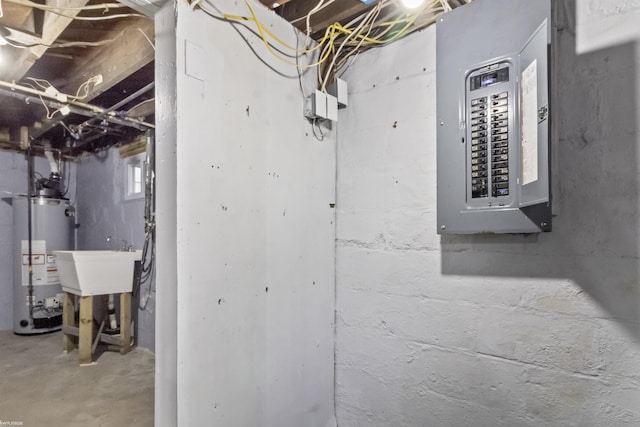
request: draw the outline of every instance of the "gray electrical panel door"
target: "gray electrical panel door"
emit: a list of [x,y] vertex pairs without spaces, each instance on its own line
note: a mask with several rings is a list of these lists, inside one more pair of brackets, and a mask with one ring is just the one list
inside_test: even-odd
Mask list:
[[526,233],[550,231],[551,225],[549,162],[549,65],[551,5],[549,0],[478,0],[440,16],[437,23],[437,109],[438,127],[437,138],[438,234],[502,233]]

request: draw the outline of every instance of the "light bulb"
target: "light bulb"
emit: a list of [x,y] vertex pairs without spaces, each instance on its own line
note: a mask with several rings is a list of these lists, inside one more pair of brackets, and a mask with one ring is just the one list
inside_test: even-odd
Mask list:
[[402,4],[405,8],[410,10],[414,10],[421,6],[423,3],[424,5],[424,0],[402,0]]

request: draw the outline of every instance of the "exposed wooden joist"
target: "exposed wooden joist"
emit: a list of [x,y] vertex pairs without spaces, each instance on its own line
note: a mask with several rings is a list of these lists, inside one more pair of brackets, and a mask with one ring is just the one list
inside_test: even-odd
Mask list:
[[[54,43],[65,29],[79,12],[78,10],[65,10],[65,16],[63,16],[49,12],[45,12],[42,31],[42,37],[41,44],[45,46],[36,46],[29,48],[19,50],[13,62],[15,65],[0,75],[1,79],[6,81],[19,80],[23,77],[35,63],[49,48],[45,45],[50,45]],[[77,7],[85,6],[89,0],[64,0],[56,3],[62,8]]]
[[[155,56],[155,50],[140,31],[143,31],[152,41],[154,36],[154,24],[152,20],[145,18],[134,18],[118,24],[113,28],[111,35],[105,38],[116,38],[114,42],[98,47],[92,48],[92,52],[67,72],[68,78],[66,84],[58,88],[62,93],[74,94],[83,83],[95,76],[102,75],[102,82],[98,85],[90,85],[88,95],[82,101],[88,102],[110,89],[136,71],[153,61]],[[29,130],[32,138],[38,138],[58,123],[58,119],[51,120],[43,119]]]
[[16,28],[28,31],[34,31],[33,16],[33,11],[30,7],[18,4],[7,2],[3,2],[2,5],[3,15],[0,19],[0,25]]
[[128,19],[116,27],[112,33],[112,37],[117,37],[117,41],[98,48],[94,48],[94,53],[90,54],[81,62],[68,71],[69,79],[65,85],[59,89],[66,93],[75,93],[80,85],[96,75],[102,75],[102,83],[96,86],[92,86],[89,94],[83,101],[89,101],[112,87],[133,73],[154,60],[155,51],[139,30],[143,31],[153,41],[154,29],[154,24],[152,20],[144,18]]
[[125,158],[133,156],[142,153],[146,152],[146,136],[141,135],[129,143],[123,145],[119,147],[120,158]]
[[[347,21],[366,12],[372,8],[377,2],[367,5],[357,0],[335,0],[334,2],[312,14],[310,18],[311,34],[316,35],[321,34],[327,27],[336,22],[342,22]],[[275,9],[278,14],[301,30],[306,30],[306,15],[318,4],[318,0],[295,0],[291,1],[285,0],[279,8]],[[466,4],[466,0],[449,0],[449,4],[454,8]],[[261,0],[263,4],[269,5],[269,0]],[[388,7],[396,7],[392,5]]]
[[[359,15],[364,12],[373,7],[373,4],[367,5],[357,0],[335,0],[333,3],[311,15],[310,21],[311,31],[312,34],[322,31],[328,26],[336,22],[340,22]],[[290,22],[299,19],[294,25],[299,29],[306,30],[306,15],[318,4],[318,0],[295,0],[287,3],[279,8],[279,14],[285,19]]]

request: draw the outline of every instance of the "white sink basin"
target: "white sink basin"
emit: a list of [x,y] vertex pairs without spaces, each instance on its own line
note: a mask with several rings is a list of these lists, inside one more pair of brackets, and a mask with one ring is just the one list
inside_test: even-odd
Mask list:
[[87,250],[83,251],[54,251],[57,266],[63,290],[77,295],[86,296],[127,292],[131,292],[134,275],[134,261],[141,260],[142,251],[129,252],[108,250]]

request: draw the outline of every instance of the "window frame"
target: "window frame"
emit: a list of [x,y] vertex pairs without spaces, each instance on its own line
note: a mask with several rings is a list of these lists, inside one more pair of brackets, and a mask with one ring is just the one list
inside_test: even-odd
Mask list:
[[[144,152],[125,159],[124,166],[124,183],[123,187],[124,193],[124,200],[135,200],[144,198],[145,194],[145,165],[146,155]],[[140,172],[140,191],[135,191],[135,180],[134,171],[139,168]]]

